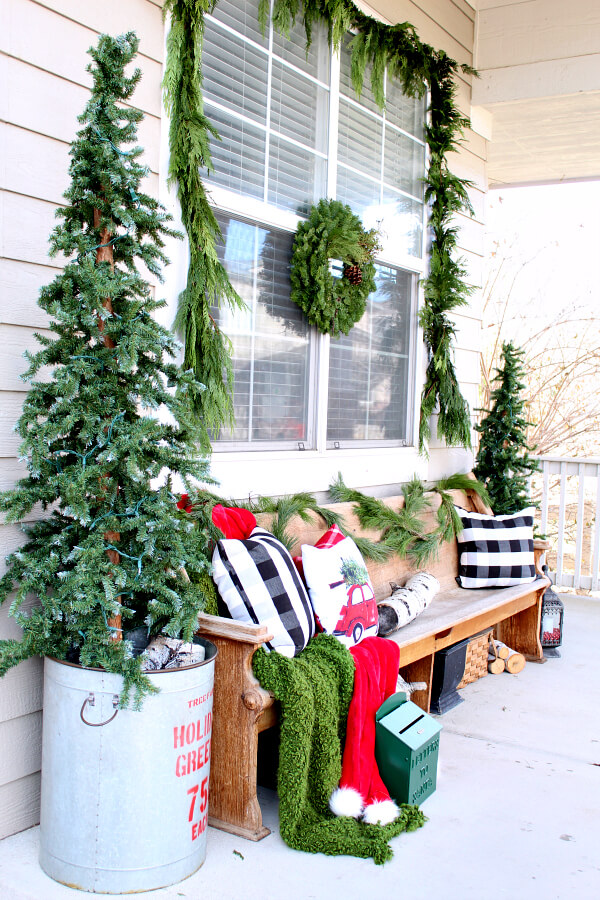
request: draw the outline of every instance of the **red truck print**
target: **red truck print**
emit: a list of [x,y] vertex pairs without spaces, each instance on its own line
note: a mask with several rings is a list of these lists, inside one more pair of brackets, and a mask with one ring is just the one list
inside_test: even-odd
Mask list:
[[344,605],[340,611],[340,618],[334,630],[334,635],[344,635],[352,638],[356,644],[361,640],[364,631],[376,625],[378,621],[377,607],[373,592],[368,584],[350,586],[348,593],[348,603]]

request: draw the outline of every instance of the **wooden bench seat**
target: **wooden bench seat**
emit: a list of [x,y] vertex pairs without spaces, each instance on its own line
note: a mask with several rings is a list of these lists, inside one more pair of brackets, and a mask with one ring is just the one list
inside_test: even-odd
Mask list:
[[[249,839],[258,840],[270,833],[263,823],[256,792],[258,734],[277,723],[278,709],[272,695],[261,687],[252,672],[252,657],[256,649],[272,637],[265,627],[238,623],[226,618],[201,614],[199,618],[199,633],[215,643],[219,651],[215,667],[215,688],[210,783],[209,824]],[[441,589],[428,608],[412,622],[387,638],[400,646],[400,672],[406,680],[427,682],[427,690],[414,693],[411,699],[428,712],[430,703],[433,666],[435,652],[493,626],[496,637],[534,661],[543,662],[543,653],[539,639],[541,598],[549,582],[539,569],[539,560],[547,545],[536,541],[536,563],[540,577],[534,583],[512,587],[466,590],[457,586],[458,554],[456,540],[443,544],[437,558],[422,568],[439,578]],[[390,595],[390,582],[404,583],[415,570],[408,560],[393,557],[383,562],[367,564],[377,601]],[[302,543],[314,544],[326,528],[321,520],[314,515],[309,522],[294,520],[287,529],[295,538],[294,553],[299,552]],[[355,517],[352,504],[333,504],[351,533],[373,538],[378,535],[363,530]],[[486,511],[477,496],[456,492],[454,498],[456,504],[475,511]],[[403,505],[403,497],[393,497],[384,501],[397,510]],[[259,523],[269,529],[272,520],[270,516],[259,516]],[[432,496],[431,527],[439,496]]]

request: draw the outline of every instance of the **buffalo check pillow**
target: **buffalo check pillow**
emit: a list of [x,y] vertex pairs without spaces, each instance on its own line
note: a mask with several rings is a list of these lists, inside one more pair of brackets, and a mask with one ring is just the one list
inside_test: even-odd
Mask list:
[[233,619],[250,624],[266,625],[274,638],[264,646],[269,650],[275,650],[290,658],[301,652],[315,632],[315,622],[312,607],[305,588],[288,550],[270,533],[256,526],[248,539],[222,539],[217,542],[213,555],[213,579]]
[[529,507],[513,514],[494,516],[471,512],[455,507],[464,528],[457,536],[459,556],[459,573],[456,582],[464,588],[503,587],[533,582],[536,577],[533,544],[533,526],[535,507]]

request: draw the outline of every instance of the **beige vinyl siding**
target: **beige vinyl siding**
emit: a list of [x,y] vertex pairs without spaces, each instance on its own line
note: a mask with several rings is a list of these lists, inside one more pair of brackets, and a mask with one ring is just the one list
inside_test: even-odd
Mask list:
[[[33,332],[47,329],[47,316],[36,304],[40,287],[52,280],[60,269],[61,259],[48,257],[48,236],[55,223],[55,211],[68,184],[69,144],[79,127],[77,119],[89,95],[88,48],[96,43],[100,32],[115,34],[135,30],[141,40],[137,64],[144,74],[132,101],[146,114],[139,128],[139,142],[145,149],[145,161],[151,171],[143,188],[157,197],[161,122],[161,83],[164,33],[161,4],[150,0],[104,0],[100,3],[77,0],[11,0],[0,7],[0,241],[0,489],[10,488],[25,469],[17,460],[19,440],[12,428],[20,413],[27,387],[20,377],[26,366],[23,351],[38,349]],[[42,663],[40,659],[27,660],[0,680],[0,838],[39,822],[42,685]],[[19,526],[0,524],[0,573],[5,572],[5,556],[17,548],[24,538]],[[8,602],[0,610],[0,637],[18,637],[18,628],[8,614]],[[41,515],[36,508],[29,518]]]

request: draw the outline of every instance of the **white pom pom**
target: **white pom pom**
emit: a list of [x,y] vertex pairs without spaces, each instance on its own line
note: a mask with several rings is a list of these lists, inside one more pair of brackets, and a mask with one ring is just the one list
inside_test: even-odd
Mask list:
[[359,819],[364,807],[364,800],[358,791],[353,788],[347,787],[340,787],[335,790],[330,797],[329,804],[331,811],[337,816],[347,816]]
[[376,801],[365,807],[362,819],[368,824],[381,825],[385,825],[391,823],[399,816],[400,812],[395,802],[391,800]]

